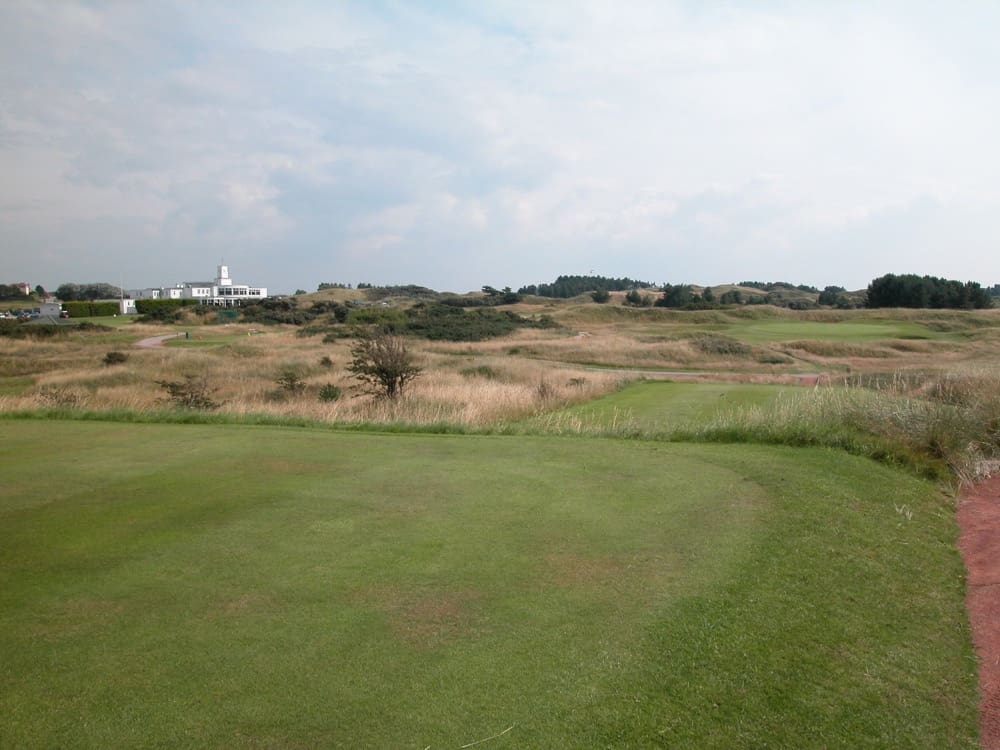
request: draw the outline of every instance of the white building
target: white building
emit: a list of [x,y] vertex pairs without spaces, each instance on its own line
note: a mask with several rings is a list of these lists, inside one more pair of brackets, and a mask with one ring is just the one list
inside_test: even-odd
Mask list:
[[170,287],[130,290],[129,295],[135,299],[195,299],[206,305],[230,307],[262,299],[268,296],[266,288],[234,284],[229,275],[228,265],[218,265],[215,281],[190,281]]

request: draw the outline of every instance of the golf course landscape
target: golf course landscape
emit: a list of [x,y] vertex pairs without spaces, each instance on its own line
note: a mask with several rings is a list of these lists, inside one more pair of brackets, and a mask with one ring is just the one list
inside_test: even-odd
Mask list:
[[[957,547],[956,490],[997,456],[999,319],[993,311],[694,311],[628,310],[572,300],[519,305],[519,315],[549,315],[553,324],[475,341],[404,339],[421,371],[399,399],[373,398],[350,375],[351,336],[306,335],[295,325],[221,324],[193,315],[174,323],[65,326],[58,335],[0,336],[0,473],[0,747],[782,748],[976,748],[979,742],[977,664],[964,602],[966,574]],[[164,383],[192,383],[203,377],[207,404],[183,405]],[[136,349],[137,340],[180,333],[158,348]]]

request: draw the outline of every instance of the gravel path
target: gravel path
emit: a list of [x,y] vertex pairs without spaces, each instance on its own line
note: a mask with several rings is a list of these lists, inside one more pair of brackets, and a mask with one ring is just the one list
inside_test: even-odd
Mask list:
[[961,495],[957,515],[960,532],[959,546],[967,569],[967,588],[966,601],[979,668],[980,706],[979,705],[981,745],[985,750],[1000,750],[1000,473],[967,488]]

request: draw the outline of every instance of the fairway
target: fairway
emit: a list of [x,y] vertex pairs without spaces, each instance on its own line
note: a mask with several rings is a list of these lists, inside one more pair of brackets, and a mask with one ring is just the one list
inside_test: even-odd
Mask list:
[[676,747],[976,747],[976,686],[951,505],[931,485],[862,459],[831,451],[739,445],[679,445],[591,439],[386,435],[270,427],[7,421],[15,438],[0,445],[0,747],[327,747],[456,748],[491,736],[489,748]]
[[587,426],[602,427],[629,425],[648,430],[666,430],[683,424],[709,420],[720,413],[744,406],[765,406],[781,396],[797,388],[793,386],[655,381],[644,381],[631,384],[620,390],[585,403],[565,409],[562,413],[578,419]]
[[751,343],[765,343],[805,339],[850,342],[867,342],[886,339],[931,339],[948,338],[943,334],[933,331],[923,324],[899,320],[843,321],[832,322],[765,320],[754,320],[722,327],[721,332],[738,339]]

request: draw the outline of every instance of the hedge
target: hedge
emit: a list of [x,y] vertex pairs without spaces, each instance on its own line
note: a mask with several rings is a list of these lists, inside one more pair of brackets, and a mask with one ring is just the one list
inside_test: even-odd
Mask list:
[[120,310],[119,303],[114,301],[93,302],[83,301],[70,301],[62,303],[62,307],[68,314],[70,318],[101,317],[110,316],[118,314]]
[[137,313],[145,315],[150,315],[155,313],[155,311],[165,309],[172,310],[187,306],[199,305],[199,300],[186,298],[184,299],[139,299],[135,300],[135,305]]

